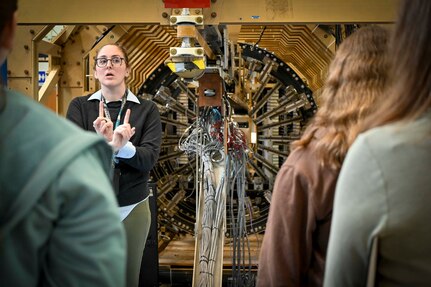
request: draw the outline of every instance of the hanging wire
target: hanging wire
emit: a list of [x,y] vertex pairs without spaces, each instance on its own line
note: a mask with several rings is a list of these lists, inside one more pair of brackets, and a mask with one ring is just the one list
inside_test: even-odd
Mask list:
[[257,47],[262,38],[264,33],[266,29],[266,26],[264,26],[260,34],[258,41],[254,44],[253,48]]
[[[250,245],[247,233],[246,222],[246,210],[252,218],[252,212],[248,198],[245,193],[245,181],[246,164],[248,159],[246,138],[244,132],[239,128],[237,123],[232,121],[231,108],[227,99],[225,100],[227,115],[222,115],[218,107],[206,107],[202,108],[200,117],[188,128],[180,138],[179,149],[183,151],[190,156],[199,156],[200,168],[199,180],[203,198],[203,206],[197,207],[197,215],[202,210],[202,217],[198,223],[201,231],[198,254],[199,276],[197,286],[214,286],[215,265],[220,248],[224,248],[218,244],[220,236],[224,236],[222,228],[225,219],[226,201],[226,196],[230,197],[229,208],[231,226],[229,232],[232,238],[232,277],[234,286],[253,286],[254,282],[251,271],[251,258]],[[224,171],[221,175],[220,179],[216,182],[214,170],[219,167],[221,163],[224,167]],[[224,148],[224,133],[227,133],[227,155],[223,152]],[[227,130],[223,124],[225,118],[228,119]],[[237,209],[233,208],[236,197]],[[226,189],[226,194],[223,194],[223,189]]]

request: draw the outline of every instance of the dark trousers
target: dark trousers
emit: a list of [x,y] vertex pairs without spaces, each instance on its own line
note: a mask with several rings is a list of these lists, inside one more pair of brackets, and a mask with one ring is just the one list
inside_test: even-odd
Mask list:
[[151,223],[151,212],[149,206],[149,200],[148,198],[137,205],[124,220],[123,223],[125,228],[127,240],[127,270],[126,274],[127,280],[127,287],[138,287],[139,283],[139,277],[143,252],[148,235]]

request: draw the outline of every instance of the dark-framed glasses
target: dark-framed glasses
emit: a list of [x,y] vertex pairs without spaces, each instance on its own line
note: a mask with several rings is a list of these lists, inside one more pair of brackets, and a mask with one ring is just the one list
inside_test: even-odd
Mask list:
[[111,58],[107,58],[101,57],[103,58],[97,58],[95,59],[96,63],[97,66],[101,68],[106,67],[108,63],[108,61],[111,61],[111,65],[115,67],[121,66],[124,59],[124,58],[118,56],[114,56]]

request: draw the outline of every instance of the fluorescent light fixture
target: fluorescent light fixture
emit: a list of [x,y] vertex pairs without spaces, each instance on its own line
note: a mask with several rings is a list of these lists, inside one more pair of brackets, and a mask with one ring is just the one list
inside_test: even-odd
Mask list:
[[256,144],[257,142],[257,133],[255,132],[251,132],[251,142],[252,144]]

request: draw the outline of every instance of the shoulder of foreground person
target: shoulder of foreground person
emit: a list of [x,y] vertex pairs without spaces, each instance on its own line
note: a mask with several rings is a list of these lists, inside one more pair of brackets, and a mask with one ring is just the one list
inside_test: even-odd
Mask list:
[[[0,164],[0,177],[9,179],[1,182],[2,202],[19,208],[6,210],[6,218],[13,218],[16,223],[8,228],[10,237],[25,231],[32,222],[38,222],[48,228],[51,220],[56,220],[56,225],[47,251],[55,256],[47,256],[57,263],[51,266],[58,266],[43,271],[52,279],[61,282],[79,282],[78,286],[122,286],[124,280],[125,260],[125,240],[114,194],[109,178],[110,156],[112,152],[103,139],[94,134],[83,131],[66,120],[56,115],[37,103],[15,92],[8,92],[6,109],[0,113],[0,153],[4,156]],[[29,237],[43,236],[44,227],[29,233],[28,237],[24,237],[28,245],[37,245],[38,240],[27,241]],[[20,279],[13,276],[7,280],[15,280]],[[23,193],[28,189],[32,193]],[[46,212],[38,213],[42,209]],[[28,258],[32,262],[39,262]]]
[[[21,190],[25,183],[21,178],[29,178],[37,168],[43,168],[48,165],[57,164],[61,163],[61,157],[71,153],[73,148],[77,154],[91,147],[98,146],[92,151],[97,153],[97,158],[107,174],[109,170],[109,164],[112,153],[111,149],[102,138],[92,133],[86,132],[65,119],[57,115],[43,106],[24,96],[16,92],[11,91],[7,91],[7,101],[5,109],[0,113],[0,125],[1,151],[4,156],[0,164],[0,168],[2,175],[15,185],[12,189]],[[56,149],[58,149],[59,156],[54,158],[54,162],[44,162],[47,155]]]

